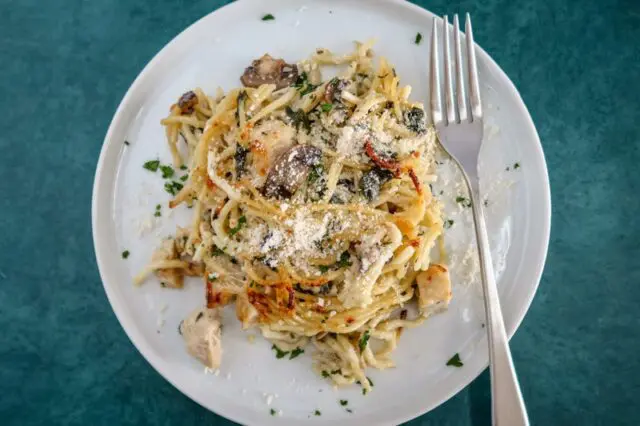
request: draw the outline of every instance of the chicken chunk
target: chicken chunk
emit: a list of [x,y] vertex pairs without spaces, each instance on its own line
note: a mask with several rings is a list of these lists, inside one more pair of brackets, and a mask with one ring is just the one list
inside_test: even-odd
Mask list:
[[206,366],[213,369],[218,369],[221,363],[222,353],[221,336],[222,328],[219,310],[202,308],[195,311],[180,324],[179,330],[183,337],[188,352],[193,356],[199,360]]
[[[172,268],[170,269],[160,269],[156,271],[156,274],[160,280],[162,286],[174,288],[182,288],[184,284],[184,277],[182,271],[179,269]],[[160,246],[156,249],[152,256],[152,263],[165,260],[179,260],[179,255],[177,251],[175,240],[171,238],[163,241]]]
[[422,315],[427,316],[441,312],[447,309],[452,296],[449,272],[445,265],[433,264],[425,271],[419,273],[416,279],[418,290],[418,302],[420,309]]
[[259,316],[259,314],[255,307],[249,302],[247,293],[243,293],[237,296],[236,303],[236,315],[238,319],[242,324],[242,329],[246,330],[247,329],[256,324]]

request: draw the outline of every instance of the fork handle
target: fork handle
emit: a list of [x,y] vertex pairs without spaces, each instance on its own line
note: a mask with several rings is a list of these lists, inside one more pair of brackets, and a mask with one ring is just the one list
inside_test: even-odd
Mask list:
[[479,193],[478,179],[474,178],[474,182],[469,183],[480,263],[488,337],[492,402],[492,425],[497,426],[529,426],[529,420],[510,352],[499,299],[491,256],[488,236],[485,223],[483,203]]

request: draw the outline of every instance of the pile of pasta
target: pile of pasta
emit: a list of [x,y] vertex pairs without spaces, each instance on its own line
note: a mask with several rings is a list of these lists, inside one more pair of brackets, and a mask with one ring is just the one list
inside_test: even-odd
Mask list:
[[[169,204],[173,208],[184,203],[193,210],[193,219],[186,228],[178,228],[175,237],[163,241],[146,270],[135,279],[141,283],[149,273],[155,273],[166,287],[183,287],[184,276],[202,276],[209,310],[235,302],[236,313],[244,328],[256,327],[281,351],[296,351],[314,345],[314,370],[337,385],[360,384],[366,393],[372,387],[364,372],[367,367],[382,369],[394,366],[391,355],[404,328],[417,326],[447,300],[431,299],[422,304],[420,313],[409,315],[406,306],[419,298],[416,277],[432,267],[431,253],[436,251],[444,228],[439,205],[428,185],[435,179],[435,131],[426,125],[423,105],[409,101],[410,86],[401,86],[395,69],[382,57],[376,66],[371,43],[357,43],[354,52],[341,56],[319,48],[307,59],[294,66],[277,62],[289,85],[266,82],[255,87],[242,87],[210,96],[198,88],[186,93],[171,107],[169,116],[162,120],[175,167],[188,168],[188,179]],[[337,72],[336,77],[323,79],[322,71]],[[262,66],[256,61],[251,72]]]

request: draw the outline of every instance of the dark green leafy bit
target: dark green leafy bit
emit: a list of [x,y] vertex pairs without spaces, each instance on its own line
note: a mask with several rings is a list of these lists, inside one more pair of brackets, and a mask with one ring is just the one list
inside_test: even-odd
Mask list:
[[379,196],[380,188],[382,185],[393,178],[393,174],[391,171],[377,167],[374,167],[363,175],[361,182],[361,188],[365,197],[370,201],[375,199]]
[[339,260],[336,264],[337,267],[340,268],[348,267],[352,265],[352,262],[350,262],[350,255],[348,251],[344,251],[341,255]]
[[123,259],[127,259],[128,258],[130,254],[129,250],[126,250],[122,252],[122,257]]
[[425,113],[421,108],[414,107],[404,113],[404,117],[405,125],[411,130],[419,134],[422,134],[426,132],[426,128]]
[[333,104],[327,103],[322,103],[320,106],[322,111],[324,112],[328,112],[332,110],[333,106]]
[[297,78],[295,84],[294,82],[294,87],[300,89],[306,86],[308,82],[308,76],[306,72],[302,72]]
[[214,245],[212,248],[212,256],[219,256],[224,254],[224,251],[222,250],[218,247]]
[[514,170],[518,170],[516,169],[520,168],[520,163],[516,162],[513,166]]
[[451,228],[454,223],[454,220],[450,219],[446,219],[444,223],[444,228],[447,229]]
[[298,347],[299,348],[296,348],[292,351],[291,352],[289,359],[293,359],[302,354],[303,352],[304,354],[304,350]]
[[150,171],[155,172],[157,171],[160,164],[160,161],[158,160],[150,160],[152,161],[148,161],[143,164],[143,168],[144,168]]
[[367,330],[361,336],[359,340],[359,346],[361,353],[365,349],[368,343],[370,336],[370,332],[371,331]]
[[323,378],[329,378],[330,376],[329,372],[328,372],[325,370],[323,370],[321,374]]
[[275,416],[276,412],[275,409],[271,408],[270,411],[271,416]]
[[172,167],[167,165],[160,165],[159,167],[162,173],[162,178],[166,179],[171,177],[174,175],[174,171]]
[[419,32],[418,32],[415,37],[415,44],[418,45],[421,43],[423,37],[421,33]]
[[319,410],[315,410],[314,415],[317,416],[321,416],[321,412]]
[[165,191],[166,191],[172,195],[176,195],[183,187],[183,184],[179,182],[173,181],[169,182],[166,182],[164,186]]
[[241,216],[238,220],[237,225],[229,231],[230,235],[232,235],[232,236],[239,232],[242,227],[246,224],[247,220],[245,216]]
[[341,400],[339,401],[341,406],[345,406],[348,405],[348,400]]
[[464,207],[471,207],[471,202],[468,198],[460,196],[457,196],[456,198],[456,202],[460,204]]
[[329,271],[330,267],[326,265],[319,265],[318,268],[319,269],[321,273],[325,273]]
[[457,352],[453,357],[448,360],[446,364],[448,366],[461,367],[464,365],[460,358],[459,354]]
[[186,175],[184,175],[180,177],[180,181],[185,182],[188,178],[188,174]]
[[263,21],[268,21],[275,20],[275,17],[271,14],[266,14],[260,19]]
[[250,151],[241,146],[242,145],[237,144],[234,156],[237,177],[240,177],[244,173],[245,169],[247,156]]
[[276,352],[276,357],[277,359],[281,359],[290,353],[288,351],[284,351],[280,350],[275,344],[273,345],[272,346],[272,350],[275,350]]
[[292,121],[295,126],[299,128],[302,125],[305,129],[309,130],[311,124],[307,115],[302,109],[295,111],[290,107],[287,106],[285,110],[286,114]]
[[156,212],[155,210],[154,217],[161,217],[161,211],[157,210]]
[[324,173],[324,167],[322,164],[318,164],[311,167],[308,176],[308,183],[312,184],[313,183],[317,181]]
[[182,170],[187,170],[187,166],[185,165],[181,165],[180,168]]

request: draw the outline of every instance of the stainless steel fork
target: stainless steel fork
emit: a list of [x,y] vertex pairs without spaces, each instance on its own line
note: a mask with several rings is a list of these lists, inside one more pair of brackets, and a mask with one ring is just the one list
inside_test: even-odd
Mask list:
[[[483,116],[474,44],[470,17],[467,13],[465,22],[468,87],[468,103],[465,88],[465,76],[458,16],[454,14],[453,25],[453,49],[450,45],[450,29],[447,15],[441,20],[434,17],[431,43],[430,90],[431,116],[441,144],[445,150],[460,166],[469,188],[480,261],[488,335],[492,401],[492,423],[496,426],[511,426],[530,425],[511,356],[501,310],[491,257],[483,209],[483,204],[479,188],[478,161],[483,135]],[[442,101],[440,71],[438,27],[442,28],[444,69],[444,107]],[[455,73],[454,75],[451,55],[452,48],[455,56]]]

